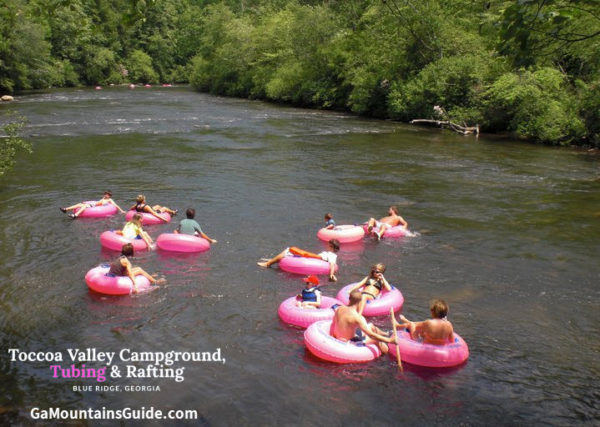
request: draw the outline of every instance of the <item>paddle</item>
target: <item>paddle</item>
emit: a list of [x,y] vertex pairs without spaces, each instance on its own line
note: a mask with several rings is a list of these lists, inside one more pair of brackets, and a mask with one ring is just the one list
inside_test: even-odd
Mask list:
[[[390,307],[390,313],[392,322],[394,338],[395,336],[397,341],[397,328],[396,328],[394,312],[393,307]],[[398,366],[401,372],[403,372],[403,368],[401,360],[400,351],[398,342],[396,342],[396,353]]]

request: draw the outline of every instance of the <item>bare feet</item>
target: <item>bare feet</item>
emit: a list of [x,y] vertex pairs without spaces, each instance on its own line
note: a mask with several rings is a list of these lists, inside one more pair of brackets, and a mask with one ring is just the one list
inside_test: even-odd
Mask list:
[[268,268],[269,266],[268,262],[264,261],[265,262],[257,262],[257,265],[263,267]]
[[164,278],[160,278],[156,280],[152,283],[155,285],[161,285],[166,283],[166,279]]

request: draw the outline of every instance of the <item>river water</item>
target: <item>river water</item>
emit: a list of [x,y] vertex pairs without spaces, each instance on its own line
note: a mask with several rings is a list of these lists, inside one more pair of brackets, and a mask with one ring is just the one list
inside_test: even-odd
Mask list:
[[[3,349],[0,359],[0,421],[28,423],[31,407],[69,409],[143,407],[198,410],[200,425],[347,425],[364,424],[451,425],[592,424],[600,422],[600,264],[600,155],[583,150],[551,148],[501,139],[463,137],[446,132],[385,121],[367,120],[339,113],[288,108],[254,101],[220,98],[177,88],[70,90],[25,95],[10,106],[30,119],[26,131],[33,144],[33,155],[19,155],[16,167],[0,180],[0,338]],[[407,365],[402,375],[388,356],[368,364],[339,366],[314,359],[303,346],[303,332],[279,322],[276,310],[281,301],[302,289],[300,277],[255,266],[261,257],[274,255],[290,244],[317,251],[325,247],[315,236],[326,212],[332,212],[338,224],[361,222],[372,216],[380,217],[395,203],[417,236],[400,240],[367,241],[341,250],[339,282],[323,288],[324,294],[334,296],[339,288],[364,276],[375,261],[387,264],[386,278],[404,292],[404,314],[411,319],[427,318],[429,299],[442,297],[451,305],[449,318],[471,349],[468,363],[451,370],[430,370]],[[89,292],[83,278],[89,269],[116,256],[100,249],[98,237],[103,230],[122,227],[122,215],[100,220],[69,220],[57,207],[100,197],[103,189],[111,189],[118,204],[129,208],[137,194],[144,193],[148,201],[183,210],[192,205],[205,232],[219,241],[209,252],[191,256],[172,256],[160,251],[138,254],[134,263],[165,276],[168,284],[153,292],[130,297],[105,297]],[[7,348],[31,352],[61,352],[68,367],[67,348],[160,352],[220,350],[227,363],[183,363],[185,380],[111,378],[106,381],[53,379],[48,363],[10,361]],[[159,385],[160,391],[90,392],[73,389],[73,385]],[[154,239],[174,225],[147,226]],[[388,328],[385,317],[374,322]]]

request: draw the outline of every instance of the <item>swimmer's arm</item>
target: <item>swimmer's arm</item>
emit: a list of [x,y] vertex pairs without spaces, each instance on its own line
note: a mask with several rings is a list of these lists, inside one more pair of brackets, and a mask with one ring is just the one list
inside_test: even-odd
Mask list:
[[366,321],[364,317],[360,316],[358,319],[358,325],[362,332],[369,336],[371,338],[375,340],[382,341],[388,343],[396,342],[396,337],[384,336],[372,331]]
[[337,277],[335,275],[335,271],[336,263],[331,261],[328,257],[327,255],[320,255],[324,253],[323,252],[316,255],[322,260],[328,262],[329,266],[329,280],[332,281],[337,281]]
[[319,308],[321,304],[321,292],[317,290],[315,292],[316,297],[316,301],[314,302],[309,302],[310,305],[316,308]]
[[321,297],[320,292],[316,292],[316,301],[307,301],[303,302],[303,306],[305,307],[309,307],[320,308],[321,302]]
[[453,328],[454,327],[450,326],[451,327],[451,331],[448,337],[448,339],[450,342],[454,342],[455,337],[454,336]]
[[141,229],[140,230],[140,234],[145,243],[147,244],[148,248],[152,248],[151,247],[153,243],[152,239],[149,234]]
[[153,208],[147,205],[144,207],[144,211],[151,214],[152,215],[164,222],[168,222],[168,220],[159,215]]
[[382,281],[382,282],[386,290],[391,291],[392,289],[391,285],[389,283],[386,278],[385,278],[382,273],[381,277]]
[[337,277],[335,275],[335,268],[336,264],[330,262],[329,265],[329,277],[330,281],[337,281]]
[[352,292],[359,289],[364,286],[369,277],[367,276],[363,279],[353,287],[350,289],[348,293],[350,294]]
[[129,277],[133,284],[133,292],[137,294],[137,285],[135,280],[135,276],[133,275],[131,267],[131,263],[126,259],[121,259],[121,264],[125,267],[127,276]]
[[199,232],[200,236],[205,239],[211,243],[217,243],[217,240],[215,239],[213,239],[206,235],[204,232],[200,231]]
[[404,227],[405,228],[407,228],[408,225],[406,221],[400,216],[399,217],[400,225]]
[[109,199],[108,202],[109,203],[116,207],[120,212],[121,213],[125,213],[125,211],[121,209],[121,207],[117,204],[116,203],[113,199]]

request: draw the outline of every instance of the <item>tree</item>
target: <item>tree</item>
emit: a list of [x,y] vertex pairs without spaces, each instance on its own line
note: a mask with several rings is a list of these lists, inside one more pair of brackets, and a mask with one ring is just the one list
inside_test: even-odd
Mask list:
[[504,10],[501,23],[501,41],[500,48],[503,53],[513,56],[516,64],[522,66],[537,64],[545,65],[549,62],[563,62],[567,64],[575,62],[575,66],[569,67],[571,71],[581,70],[590,63],[590,59],[595,62],[592,72],[597,71],[600,66],[600,52],[598,48],[600,44],[600,10],[598,0],[522,0],[515,2]]
[[51,86],[54,82],[52,69],[53,65],[50,53],[50,45],[44,38],[43,27],[29,19],[26,13],[26,4],[20,0],[14,0],[0,8],[0,90],[11,92],[19,90]]
[[158,75],[152,65],[152,58],[144,52],[140,50],[134,50],[126,61],[126,66],[128,70],[130,81],[144,83],[158,83]]
[[0,135],[0,178],[3,174],[14,166],[17,153],[22,151],[30,153],[32,152],[31,143],[21,137],[21,132],[27,120],[21,116],[17,116],[13,111],[6,111],[4,114],[4,123],[1,125],[4,135]]

